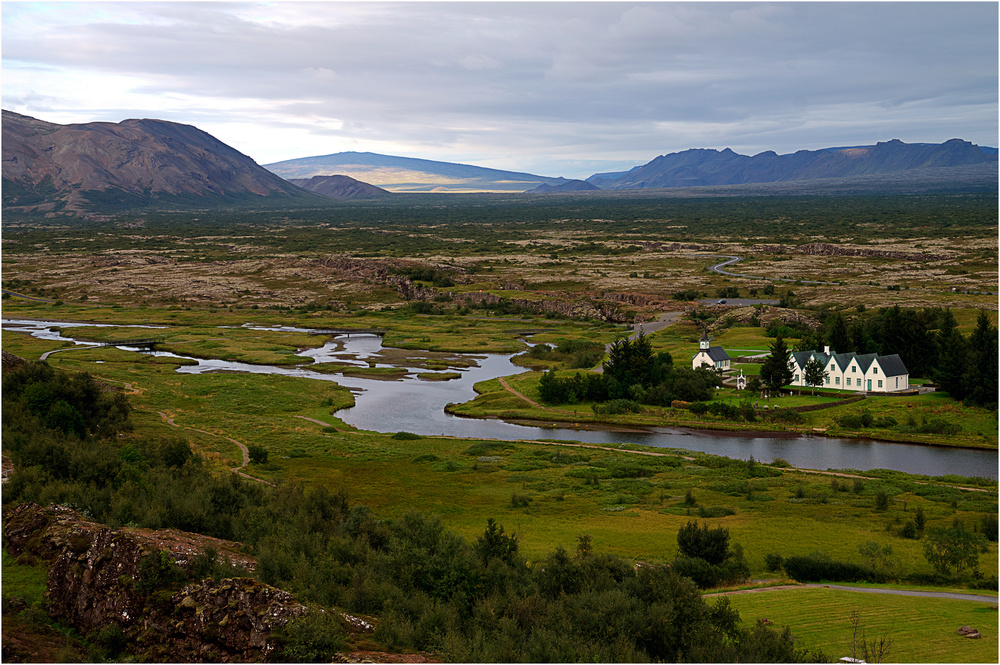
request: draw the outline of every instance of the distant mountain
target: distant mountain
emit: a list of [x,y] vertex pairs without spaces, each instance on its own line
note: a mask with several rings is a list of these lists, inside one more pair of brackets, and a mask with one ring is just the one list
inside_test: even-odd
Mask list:
[[873,175],[920,169],[964,166],[997,161],[997,156],[967,141],[953,139],[941,144],[907,144],[896,139],[871,146],[826,149],[782,155],[769,151],[750,157],[737,154],[731,150],[693,149],[661,156],[642,166],[610,179],[608,174],[596,174],[586,180],[604,189],[630,189],[708,186],[795,181]]
[[344,175],[330,175],[328,176],[316,176],[306,179],[288,179],[291,183],[308,191],[327,197],[341,200],[360,199],[372,199],[393,195],[389,191]]
[[384,155],[367,152],[344,152],[328,155],[301,158],[263,165],[270,171],[288,180],[307,178],[318,175],[343,174],[394,192],[523,192],[543,184],[557,185],[566,182],[566,178],[555,178],[447,162]]
[[2,114],[2,169],[4,210],[49,212],[106,212],[131,208],[194,207],[280,200],[285,203],[320,203],[324,200],[287,182],[256,164],[252,159],[193,126],[148,119],[63,125],[55,124],[4,110]]
[[533,189],[527,191],[526,193],[545,193],[543,194],[566,192],[599,191],[601,188],[591,183],[582,180],[574,179],[557,185],[543,184]]

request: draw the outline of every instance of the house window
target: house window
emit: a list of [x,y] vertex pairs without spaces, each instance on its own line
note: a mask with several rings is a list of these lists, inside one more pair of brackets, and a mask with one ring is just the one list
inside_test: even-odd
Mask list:
[[825,376],[825,384],[828,385],[831,383],[830,378],[828,375],[826,378]]
[[852,373],[853,373],[857,371],[857,367],[856,366],[852,366],[851,369]]
[[883,382],[880,378],[880,380],[878,380],[878,387],[881,388],[883,387]]
[[878,369],[877,367],[873,367],[872,370],[873,374],[877,374],[878,373]]
[[799,378],[799,374],[798,376],[797,374],[793,376],[793,382],[798,382]]
[[840,377],[836,377],[835,379],[835,383],[836,385],[840,385]]
[[846,380],[846,384],[847,386],[851,386],[851,378],[848,377]]

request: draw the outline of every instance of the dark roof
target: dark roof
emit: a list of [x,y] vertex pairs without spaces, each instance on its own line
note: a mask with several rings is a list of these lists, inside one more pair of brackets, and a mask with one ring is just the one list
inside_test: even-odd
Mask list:
[[710,358],[714,361],[730,360],[730,356],[726,353],[722,347],[716,346],[714,347],[710,347],[707,352]]
[[873,361],[877,358],[876,354],[860,354],[856,355],[855,359],[859,366],[862,373],[867,372]]
[[850,353],[836,353],[832,355],[833,360],[835,361],[839,371],[842,371],[848,367],[850,363],[854,358],[855,354],[852,352]]
[[885,356],[879,356],[877,360],[885,375],[887,376],[896,376],[908,374],[908,370],[903,362],[897,354],[893,354]]

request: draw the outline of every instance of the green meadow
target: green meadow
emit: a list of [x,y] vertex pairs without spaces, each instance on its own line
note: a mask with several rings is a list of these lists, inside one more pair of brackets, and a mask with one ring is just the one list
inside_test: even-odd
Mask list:
[[[827,588],[810,587],[727,595],[732,607],[737,609],[745,622],[768,618],[778,628],[788,627],[796,637],[798,646],[809,649],[821,648],[827,656],[835,659],[860,653],[860,647],[855,653],[854,628],[851,618],[854,612],[869,642],[881,637],[892,639],[888,662],[933,663],[941,662],[996,663],[998,654],[997,613],[996,604],[969,601],[853,592]],[[979,629],[982,639],[969,639],[957,633],[957,629],[965,625]]]

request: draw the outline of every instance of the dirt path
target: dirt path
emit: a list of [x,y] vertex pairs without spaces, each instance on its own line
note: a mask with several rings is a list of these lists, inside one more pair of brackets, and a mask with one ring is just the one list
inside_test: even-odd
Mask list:
[[754,593],[763,593],[772,591],[814,588],[825,588],[839,591],[920,597],[964,600],[976,602],[997,603],[998,597],[973,594],[967,594],[952,592],[941,592],[895,589],[876,587],[860,587],[820,584],[798,584],[794,585],[786,585],[706,594],[702,597],[710,597]]
[[333,425],[320,420],[309,417],[298,415],[292,416],[294,417],[308,421],[327,427],[333,427]]
[[191,430],[211,436],[222,438],[233,443],[238,446],[242,454],[242,465],[230,469],[230,470],[245,478],[268,485],[273,485],[273,483],[248,475],[241,470],[250,464],[249,452],[247,446],[240,442],[232,438],[213,433],[208,431],[196,428],[184,426],[183,427],[175,423],[174,418],[161,411],[157,412],[170,426]]

